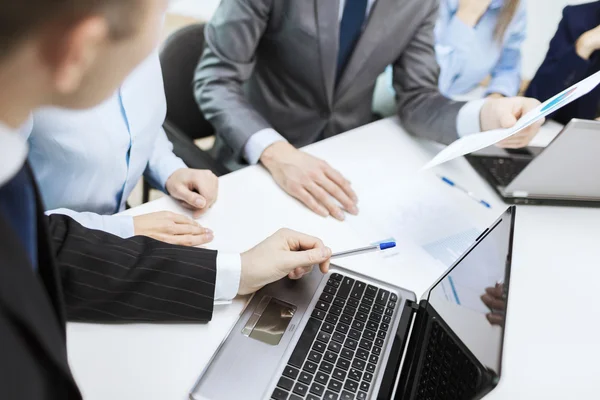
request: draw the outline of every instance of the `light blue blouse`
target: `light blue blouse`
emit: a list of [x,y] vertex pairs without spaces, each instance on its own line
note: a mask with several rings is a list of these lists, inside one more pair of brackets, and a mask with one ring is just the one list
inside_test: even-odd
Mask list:
[[48,213],[59,213],[69,215],[88,228],[102,230],[123,237],[134,236],[133,217],[112,215],[125,209],[127,199],[143,174],[156,187],[163,190],[166,181],[174,171],[187,166],[172,153],[173,148],[162,127],[166,114],[166,102],[159,58],[156,52],[132,73],[117,92],[100,106],[87,110],[77,111],[52,108],[41,109],[33,114],[33,123],[23,128],[23,134],[29,137],[30,152],[29,159],[39,184]]
[[487,76],[491,76],[491,81],[485,94],[498,93],[507,96],[515,96],[519,91],[521,80],[521,47],[526,35],[526,7],[525,0],[521,0],[518,10],[508,27],[502,42],[498,42],[494,36],[495,28],[505,0],[493,0],[489,8],[474,28],[469,27],[456,16],[459,0],[441,0],[439,18],[435,29],[436,51],[437,59],[441,69],[439,81],[440,92],[449,97],[467,93],[476,88]]

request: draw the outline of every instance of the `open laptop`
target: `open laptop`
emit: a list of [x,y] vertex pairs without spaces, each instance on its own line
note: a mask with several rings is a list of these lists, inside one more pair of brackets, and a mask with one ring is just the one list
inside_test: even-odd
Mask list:
[[573,119],[546,148],[528,148],[520,150],[505,150],[495,147],[487,148],[465,157],[479,174],[493,187],[507,204],[527,204],[581,206],[596,207],[600,206],[600,180],[597,176],[600,169],[600,122],[596,121]]
[[[349,399],[479,399],[495,387],[500,379],[505,317],[510,275],[515,210],[514,205],[496,222],[482,233],[475,243],[425,294],[419,303],[411,291],[335,266],[325,276],[316,269],[300,281],[283,280],[265,287],[255,295],[200,377],[190,396],[193,400],[270,399],[282,400]],[[490,291],[493,302],[484,303],[481,296]]]

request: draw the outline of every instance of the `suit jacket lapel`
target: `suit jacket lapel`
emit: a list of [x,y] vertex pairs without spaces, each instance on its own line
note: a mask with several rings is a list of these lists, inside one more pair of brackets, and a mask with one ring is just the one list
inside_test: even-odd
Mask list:
[[38,274],[42,279],[59,321],[63,334],[66,335],[65,328],[66,323],[65,306],[63,296],[62,284],[60,280],[58,266],[54,267],[49,267],[56,265],[50,234],[48,230],[47,219],[44,213],[45,208],[41,201],[41,196],[33,173],[29,165],[27,164],[28,173],[34,183],[34,187],[38,212],[37,226],[38,240],[38,265],[46,268],[38,268]]
[[8,223],[0,215],[0,258],[3,262],[0,266],[0,301],[14,319],[20,322],[33,338],[47,354],[49,359],[53,361],[74,384],[66,354],[65,322],[62,310],[61,290],[58,281],[48,240],[46,236],[47,231],[42,209],[38,200],[38,239],[39,269],[37,275]]
[[[0,243],[0,256],[3,262],[0,271],[0,300],[9,312],[16,320],[20,321],[31,336],[49,356],[66,374],[70,376],[69,368],[67,364],[64,330],[57,319],[55,311],[44,287],[33,270],[29,260],[6,222],[0,216],[0,235],[3,239]],[[48,266],[40,264],[40,269]]]
[[327,99],[327,104],[332,104],[334,88],[335,89],[337,56],[339,43],[339,0],[315,0],[315,8],[319,42],[319,47],[325,94]]
[[394,19],[389,17],[394,8],[398,6],[398,0],[376,0],[368,19],[367,24],[357,44],[345,69],[337,87],[335,97],[337,98],[350,88],[355,78],[370,58],[370,54],[377,48],[381,39],[387,37],[389,29],[394,25]]

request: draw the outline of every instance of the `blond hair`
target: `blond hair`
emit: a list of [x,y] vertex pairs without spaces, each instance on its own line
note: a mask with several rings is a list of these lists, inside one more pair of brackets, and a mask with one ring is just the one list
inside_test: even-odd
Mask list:
[[497,23],[495,28],[494,35],[495,39],[499,42],[502,42],[505,34],[507,30],[517,11],[520,4],[520,0],[507,0],[504,5],[502,9]]

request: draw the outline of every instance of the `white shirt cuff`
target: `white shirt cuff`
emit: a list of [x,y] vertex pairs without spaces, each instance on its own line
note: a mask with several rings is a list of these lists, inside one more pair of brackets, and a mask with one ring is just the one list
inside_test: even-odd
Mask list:
[[272,144],[281,141],[288,141],[272,128],[267,128],[259,131],[252,135],[244,147],[244,157],[249,164],[254,165],[258,163],[263,152]]
[[241,275],[241,258],[240,254],[235,254],[218,252],[217,257],[217,263],[215,289],[214,299],[216,304],[229,301],[236,297],[239,290],[239,287]]
[[65,215],[70,217],[83,226],[89,229],[95,230],[99,230],[124,238],[132,237],[135,235],[134,218],[128,215],[101,215],[89,212],[76,212],[72,210],[62,208],[62,209],[49,210],[45,212],[46,215],[59,214]]
[[160,162],[158,165],[153,165],[151,173],[155,179],[159,189],[166,193],[166,183],[173,173],[180,169],[188,169],[187,165],[178,157],[172,153],[166,155]]
[[[135,230],[134,219],[132,216],[128,216],[112,215],[110,219],[111,223],[114,220],[117,225],[115,225],[115,231],[117,232],[114,234],[123,238],[129,238],[135,236]],[[105,217],[105,223],[110,218]],[[107,231],[111,231],[108,228]]]
[[480,100],[468,101],[460,110],[457,119],[457,130],[459,137],[467,136],[468,135],[481,132],[481,110],[486,99],[478,99]]

